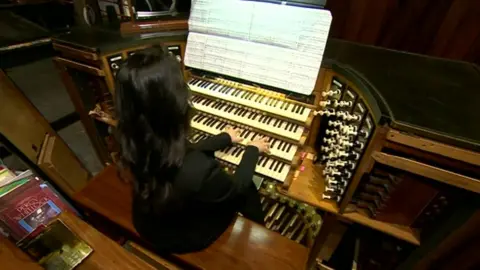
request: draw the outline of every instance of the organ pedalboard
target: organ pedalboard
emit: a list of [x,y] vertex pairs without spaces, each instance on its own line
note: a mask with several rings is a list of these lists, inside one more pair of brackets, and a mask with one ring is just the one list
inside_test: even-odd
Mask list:
[[367,146],[375,127],[372,116],[369,112],[365,102],[353,89],[336,77],[331,77],[330,87],[322,92],[322,100],[319,104],[322,109],[313,113],[316,115],[322,115],[321,121],[323,128],[318,137],[321,142],[319,149],[319,153],[318,162],[325,165],[322,173],[325,179],[325,190],[321,198],[340,202],[345,191],[356,170],[361,157]]

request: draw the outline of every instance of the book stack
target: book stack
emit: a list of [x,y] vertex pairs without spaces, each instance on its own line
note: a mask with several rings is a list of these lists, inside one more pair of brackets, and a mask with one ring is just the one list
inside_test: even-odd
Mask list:
[[[17,242],[25,237],[41,225],[46,225],[59,214],[64,210],[68,209],[74,212],[44,181],[33,175],[29,170],[17,176],[11,172],[10,178],[5,177],[0,183],[0,232],[6,236]],[[0,171],[1,176],[6,172]]]

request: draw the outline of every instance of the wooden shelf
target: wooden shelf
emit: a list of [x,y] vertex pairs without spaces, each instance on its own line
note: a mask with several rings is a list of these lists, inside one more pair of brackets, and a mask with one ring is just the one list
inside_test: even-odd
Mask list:
[[325,211],[335,214],[341,218],[364,225],[371,228],[385,233],[415,245],[420,245],[419,235],[418,232],[408,227],[401,226],[371,219],[367,216],[357,212],[340,214],[337,204],[333,201],[323,200],[321,196],[324,190],[324,179],[321,173],[321,169],[313,164],[311,160],[305,159],[302,164],[304,168],[292,182],[288,190],[289,191],[279,190],[284,194],[292,198],[306,203]]
[[374,220],[360,213],[354,212],[350,213],[345,213],[340,216],[349,220],[372,228],[408,242],[415,245],[419,246],[420,242],[419,233],[415,230],[408,227],[392,224],[380,221]]

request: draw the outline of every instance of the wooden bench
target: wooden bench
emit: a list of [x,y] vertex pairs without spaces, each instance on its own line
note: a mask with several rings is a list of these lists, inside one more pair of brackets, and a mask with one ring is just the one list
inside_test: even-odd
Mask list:
[[[203,269],[304,269],[306,265],[308,254],[307,248],[274,232],[270,231],[262,226],[239,216],[225,232],[207,249],[193,253],[173,255],[174,257],[187,264]],[[123,228],[134,236],[139,237],[133,226],[131,217],[132,205],[132,191],[130,185],[119,179],[115,166],[109,166],[91,180],[85,188],[74,195],[74,200],[82,206],[100,215]]]

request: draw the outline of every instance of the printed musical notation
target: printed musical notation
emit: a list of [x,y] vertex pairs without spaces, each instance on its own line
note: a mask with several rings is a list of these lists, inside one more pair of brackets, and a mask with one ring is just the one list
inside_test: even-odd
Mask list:
[[311,94],[314,88],[324,51],[332,18],[330,12],[322,9],[306,8],[268,3],[230,0],[217,1],[211,0],[198,0],[194,3],[189,20],[189,34],[185,56],[185,62],[187,66],[210,71],[260,83],[304,94]]

